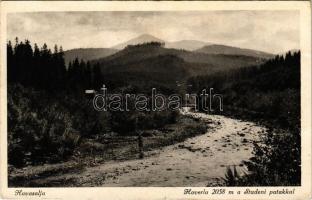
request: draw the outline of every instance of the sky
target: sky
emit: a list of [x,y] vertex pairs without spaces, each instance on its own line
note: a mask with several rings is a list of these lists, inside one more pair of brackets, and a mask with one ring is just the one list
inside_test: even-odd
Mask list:
[[22,40],[29,39],[32,43],[36,43],[40,46],[46,42],[51,49],[55,44],[60,45],[66,50],[74,48],[93,48],[110,47],[136,37],[142,34],[149,34],[166,41],[191,40],[196,40],[264,51],[272,53],[280,53],[292,49],[299,49],[300,45],[299,20],[300,15],[298,11],[170,11],[156,12],[152,11],[98,12],[91,12],[43,12],[21,13],[10,13],[7,17],[7,30],[8,40],[14,40],[15,36]]

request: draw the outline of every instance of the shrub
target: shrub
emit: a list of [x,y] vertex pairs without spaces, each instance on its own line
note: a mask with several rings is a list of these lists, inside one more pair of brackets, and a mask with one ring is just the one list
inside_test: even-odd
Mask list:
[[251,173],[238,176],[237,172],[227,169],[225,183],[229,186],[296,186],[300,185],[301,176],[300,143],[300,137],[299,133],[291,132],[289,130],[271,129],[269,133],[263,139],[264,144],[260,145],[254,143],[254,154],[255,156],[245,163]]
[[81,137],[88,137],[94,134],[106,134],[108,117],[106,113],[98,113],[90,110],[92,106],[80,103],[85,101],[68,95],[53,96],[53,97],[42,91],[35,91],[34,89],[26,88],[18,84],[12,84],[8,88],[8,163],[17,167],[21,167],[28,164],[38,164],[48,162],[55,162],[69,158],[78,144]]

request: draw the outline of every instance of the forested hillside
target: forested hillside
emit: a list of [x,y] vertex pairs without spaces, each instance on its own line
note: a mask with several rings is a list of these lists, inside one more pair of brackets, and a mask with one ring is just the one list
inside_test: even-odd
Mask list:
[[64,50],[64,54],[65,64],[67,65],[72,61],[77,58],[80,60],[88,61],[97,59],[105,57],[113,54],[117,52],[119,50],[108,48],[80,48],[78,49],[72,49],[65,51]]
[[146,88],[157,87],[167,88],[170,92],[175,91],[176,87],[176,82],[185,82],[190,77],[200,75],[209,74],[252,65],[258,65],[265,61],[265,59],[240,55],[211,55],[200,53],[194,53],[189,51],[164,48],[164,43],[153,42],[135,45],[131,45],[120,51],[110,56],[90,62],[99,66],[104,77],[105,84],[112,86],[117,85],[124,81],[137,86],[142,86],[143,82]]
[[99,87],[96,83],[100,81],[98,75],[96,67],[91,68],[90,63],[82,60],[75,59],[72,63],[70,62],[68,69],[65,65],[63,47],[58,48],[56,44],[53,52],[44,44],[40,49],[35,43],[33,48],[29,41],[21,42],[20,43],[17,38],[14,47],[9,40],[7,47],[8,65],[8,83],[19,83],[27,87],[31,87],[38,89],[47,90],[47,91],[57,93],[68,90],[75,90],[79,87],[80,92],[92,87]]
[[239,109],[249,111],[250,113],[254,112],[257,115],[264,116],[276,120],[284,126],[294,127],[294,125],[299,125],[300,115],[300,52],[296,52],[292,54],[289,52],[284,56],[277,56],[274,58],[259,66],[247,67],[225,72],[218,73],[208,76],[199,76],[191,78],[188,83],[191,85],[190,91],[199,92],[204,88],[213,88],[219,93],[223,95],[224,100],[225,112],[233,111],[233,113],[239,115]]
[[[129,63],[134,63],[151,57],[155,57],[161,55],[173,55],[178,57],[184,60],[185,62],[193,64],[195,63],[206,64],[214,67],[218,70],[226,70],[234,68],[259,64],[266,60],[259,57],[247,56],[243,54],[232,55],[212,54],[198,53],[190,51],[176,49],[170,48],[164,48],[165,43],[155,42],[150,42],[134,45],[130,45],[113,55],[101,59],[95,60],[101,64],[109,65],[105,67],[109,67],[111,65],[123,65]],[[192,65],[189,66],[192,67]]]
[[268,135],[262,136],[264,145],[254,143],[254,151],[255,155],[250,162],[245,162],[252,174],[240,177],[234,167],[234,171],[229,168],[226,175],[226,181],[229,186],[242,185],[300,185],[301,172],[300,171],[301,162],[300,157],[300,129],[300,71],[300,51],[293,53],[289,52],[284,56],[278,56],[259,66],[248,67],[208,76],[202,76],[191,78],[188,83],[191,85],[190,91],[199,93],[204,88],[214,88],[216,92],[223,95],[224,103],[224,110],[221,114],[229,115],[233,117],[252,120],[263,123],[268,127]]

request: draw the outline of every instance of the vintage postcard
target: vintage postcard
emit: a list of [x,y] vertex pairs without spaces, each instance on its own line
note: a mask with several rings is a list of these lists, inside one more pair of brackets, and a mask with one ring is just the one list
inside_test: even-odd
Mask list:
[[1,1],[1,36],[0,101],[1,124],[0,198],[5,199],[127,199],[139,200],[166,199],[292,199],[307,200],[311,198],[311,7],[308,1],[78,1]]

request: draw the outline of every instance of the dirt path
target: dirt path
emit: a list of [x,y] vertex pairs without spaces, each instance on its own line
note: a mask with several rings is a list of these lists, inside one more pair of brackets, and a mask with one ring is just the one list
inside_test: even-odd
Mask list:
[[198,113],[193,113],[185,109],[181,114],[191,115],[195,118],[199,118],[203,120],[210,120],[216,122],[216,126],[214,131],[208,131],[206,134],[189,139],[184,142],[169,146],[154,152],[154,155],[141,160],[133,160],[121,162],[114,161],[105,163],[95,167],[88,168],[83,172],[74,178],[78,178],[81,186],[92,186],[96,185],[101,186],[204,186],[218,184],[220,177],[224,176],[227,166],[237,165],[239,170],[243,170],[245,167],[241,162],[252,157],[252,141],[259,141],[259,136],[266,133],[265,128],[258,126],[253,123],[229,118],[223,116],[209,115]]

